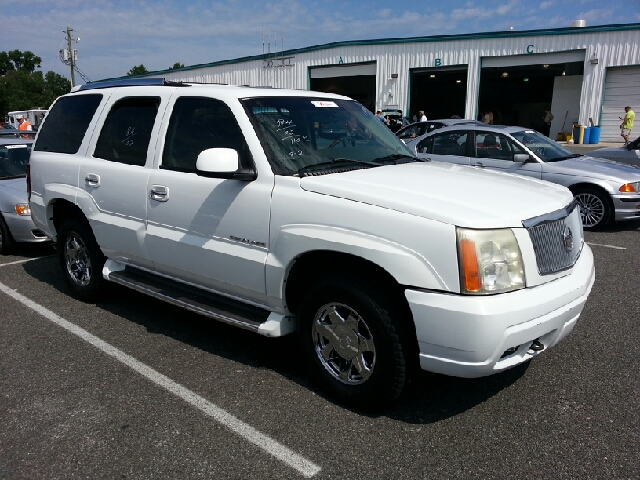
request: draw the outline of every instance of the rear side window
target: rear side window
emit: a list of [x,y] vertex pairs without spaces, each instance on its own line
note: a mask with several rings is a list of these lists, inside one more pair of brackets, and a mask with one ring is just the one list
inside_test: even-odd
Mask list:
[[102,94],[88,94],[86,95],[78,95],[60,98],[48,113],[46,119],[39,132],[38,139],[33,150],[72,154],[77,154],[87,129],[102,99]]
[[127,97],[116,102],[109,113],[102,128],[93,157],[99,158],[124,164],[142,166],[146,163],[148,148],[160,101],[159,97]]

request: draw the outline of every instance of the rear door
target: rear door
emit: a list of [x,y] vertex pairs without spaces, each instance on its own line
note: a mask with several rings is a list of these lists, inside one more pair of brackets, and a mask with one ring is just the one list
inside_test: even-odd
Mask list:
[[467,140],[472,132],[469,130],[454,130],[430,135],[419,142],[416,146],[416,155],[420,158],[436,161],[466,165],[470,164],[470,159],[467,153]]
[[128,94],[125,88],[112,94],[110,108],[89,147],[89,154],[83,159],[79,174],[79,188],[86,192],[92,203],[83,206],[95,235],[105,255],[113,259],[141,266],[151,266],[151,262],[143,247],[146,230],[147,184],[153,161],[155,143],[150,140],[156,138],[160,123],[157,119],[161,111],[162,99],[159,95],[145,96]]

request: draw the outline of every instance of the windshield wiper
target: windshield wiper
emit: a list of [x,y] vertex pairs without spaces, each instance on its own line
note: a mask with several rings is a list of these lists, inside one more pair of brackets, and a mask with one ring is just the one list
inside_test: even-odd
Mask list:
[[322,170],[328,167],[334,168],[338,166],[358,165],[362,165],[368,168],[380,166],[379,164],[372,162],[360,160],[344,158],[336,158],[334,159],[314,164],[307,165],[299,169],[297,173],[300,176],[304,176],[308,175],[317,170]]
[[572,154],[567,156],[552,158],[554,159],[548,159],[544,161],[549,162],[550,162],[566,160],[566,159],[575,158],[583,156],[582,154]]
[[0,180],[7,180],[11,179],[22,178],[26,177],[26,173],[21,174],[8,176],[0,177]]
[[[415,161],[425,162],[426,161],[431,161],[426,159],[422,159],[403,154],[392,154],[387,156],[377,158],[373,160],[376,163],[390,163],[394,164],[403,163],[409,163]],[[411,159],[406,161],[398,161],[402,159]]]

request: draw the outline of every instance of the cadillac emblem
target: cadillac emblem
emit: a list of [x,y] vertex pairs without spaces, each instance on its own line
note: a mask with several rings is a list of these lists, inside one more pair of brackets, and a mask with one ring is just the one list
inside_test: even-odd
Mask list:
[[567,226],[566,225],[562,234],[562,240],[563,246],[565,250],[567,253],[571,253],[573,249],[574,244],[573,237],[571,229]]

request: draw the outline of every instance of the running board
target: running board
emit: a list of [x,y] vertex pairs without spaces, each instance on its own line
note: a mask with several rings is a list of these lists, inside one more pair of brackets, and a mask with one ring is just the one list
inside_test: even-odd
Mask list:
[[108,259],[104,266],[102,274],[105,279],[118,284],[219,321],[252,331],[268,337],[275,337],[282,336],[296,331],[296,323],[294,318],[275,313],[262,308],[250,305],[210,292],[132,267],[126,266],[118,262]]

